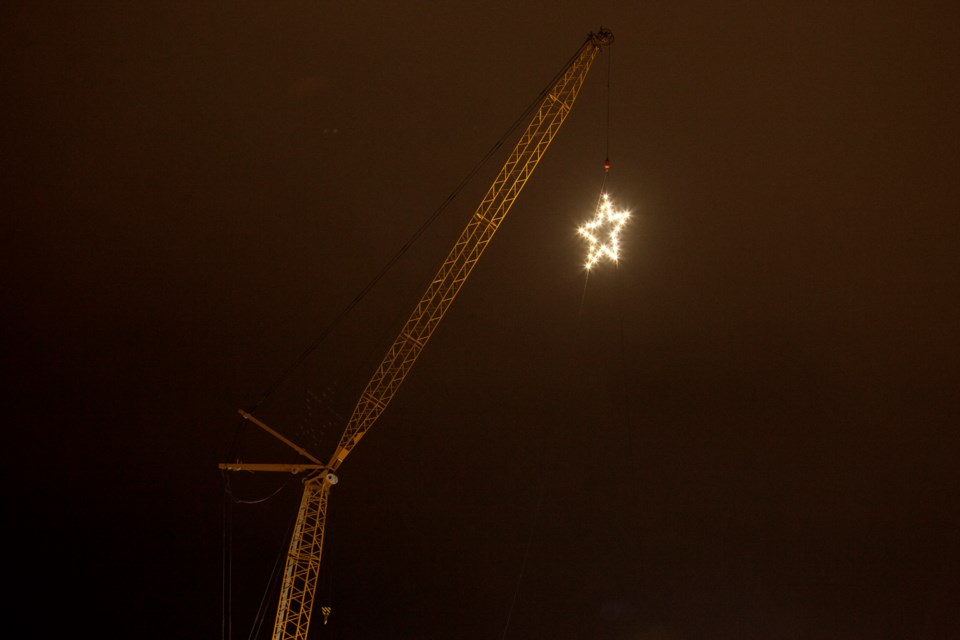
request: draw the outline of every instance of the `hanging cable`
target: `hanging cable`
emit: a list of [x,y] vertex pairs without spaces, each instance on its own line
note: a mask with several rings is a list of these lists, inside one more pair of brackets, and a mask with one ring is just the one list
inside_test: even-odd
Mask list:
[[619,325],[619,348],[621,372],[620,378],[623,385],[623,402],[625,426],[629,429],[631,412],[630,409],[630,397],[627,372],[628,368],[625,354],[627,353],[625,345],[624,330],[624,313],[623,288],[620,283],[621,277],[619,271],[619,260],[615,265],[615,293],[617,300],[617,309]]
[[609,171],[611,167],[609,152],[610,128],[611,92],[612,54],[612,47],[608,47],[606,52],[608,65],[607,80],[607,97],[606,120],[606,149],[604,167],[605,171]]
[[[606,88],[606,118],[604,135],[605,141],[605,159],[603,167],[604,171],[597,203],[595,210],[595,214],[599,211],[602,203],[605,192],[608,175],[611,166],[609,150],[610,144],[610,122],[611,100],[611,91],[612,47],[607,47],[606,53],[608,66]],[[580,312],[582,312],[589,276],[589,269],[587,269],[584,278],[584,290],[582,295]]]
[[221,640],[231,640],[232,636],[232,520],[231,515],[232,509],[225,492],[222,503],[222,599]]
[[503,631],[501,635],[501,640],[505,640],[509,627],[514,609],[517,602],[524,572],[529,558],[537,523],[542,505],[546,484],[544,483],[541,488],[541,492],[536,506],[523,558],[521,564],[516,584]]
[[[271,572],[260,601],[250,633],[248,635],[248,640],[254,640],[259,637],[264,623],[268,620],[267,598],[275,591],[282,572],[283,563],[287,554],[287,548],[285,543],[278,552]],[[289,540],[297,519],[293,517],[290,521],[285,534],[282,540]]]
[[[268,496],[254,500],[247,500],[237,497],[230,484],[229,474],[222,473],[224,492],[223,490],[222,575],[222,611],[221,632],[222,640],[231,640],[233,623],[232,617],[233,547],[233,511],[232,504],[259,504],[273,498],[291,483],[286,482]],[[254,639],[262,626],[266,597],[277,581],[279,562],[279,557],[264,593],[264,600],[259,609],[254,623],[256,627],[249,637]],[[292,527],[292,523],[288,529],[288,534]]]
[[288,379],[319,346],[332,331],[362,300],[431,225],[471,180],[498,150],[514,131],[521,125],[543,100],[570,64],[579,54],[579,49],[554,76],[517,118],[491,148],[469,172],[440,205],[401,247],[398,251],[361,290],[348,305],[335,316],[324,328],[316,339],[270,384],[260,397],[247,411],[252,414]]
[[[626,390],[626,371],[624,329],[623,295],[620,283],[619,260],[615,264],[615,287],[617,296],[619,328],[619,334],[622,374],[621,378],[624,382],[624,403],[625,421],[629,426],[630,418],[630,397]],[[607,53],[608,70],[607,79],[607,122],[606,126],[607,152],[605,167],[608,172],[610,167],[609,155],[611,88],[612,62],[612,48],[608,48]],[[606,182],[606,173],[603,181]]]

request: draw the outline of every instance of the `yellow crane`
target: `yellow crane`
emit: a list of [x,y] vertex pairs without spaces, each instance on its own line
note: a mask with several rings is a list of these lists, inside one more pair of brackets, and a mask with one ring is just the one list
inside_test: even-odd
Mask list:
[[336,471],[389,404],[539,162],[572,108],[590,67],[601,48],[613,44],[613,34],[602,27],[598,32],[591,32],[573,57],[560,72],[555,83],[545,94],[529,124],[473,215],[368,382],[351,415],[336,449],[326,464],[249,413],[239,411],[244,418],[278,438],[310,462],[299,464],[270,464],[226,463],[218,465],[223,470],[276,471],[306,474],[299,509],[287,555],[272,640],[306,640],[309,629],[319,573],[328,499],[331,487],[337,483]]

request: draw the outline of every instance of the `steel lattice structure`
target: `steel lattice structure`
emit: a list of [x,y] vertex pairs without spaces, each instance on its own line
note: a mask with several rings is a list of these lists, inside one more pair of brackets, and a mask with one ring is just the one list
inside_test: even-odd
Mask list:
[[[583,45],[558,75],[558,79],[539,104],[532,119],[478,207],[367,384],[352,413],[334,454],[326,465],[283,439],[317,465],[221,465],[225,470],[252,469],[298,472],[309,468],[287,557],[272,640],[306,640],[309,629],[319,573],[327,505],[330,489],[337,479],[334,473],[387,407],[447,311],[571,110],[593,61],[602,48],[613,43],[613,33],[601,28],[599,32],[589,34]],[[243,416],[282,439],[280,435],[247,413],[241,412]]]

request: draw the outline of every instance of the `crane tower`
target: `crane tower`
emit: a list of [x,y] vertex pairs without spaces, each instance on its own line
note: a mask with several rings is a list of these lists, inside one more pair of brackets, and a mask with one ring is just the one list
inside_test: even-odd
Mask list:
[[299,509],[287,555],[272,636],[272,640],[306,640],[309,629],[319,573],[328,500],[331,489],[337,482],[336,472],[349,454],[387,407],[419,356],[571,110],[592,63],[601,49],[613,43],[613,34],[602,27],[598,32],[591,32],[576,53],[558,74],[556,81],[545,93],[530,122],[463,231],[371,377],[355,406],[336,449],[326,463],[290,441],[248,412],[240,411],[243,418],[272,434],[309,461],[301,464],[270,464],[226,463],[218,465],[223,470],[276,471],[305,474]]

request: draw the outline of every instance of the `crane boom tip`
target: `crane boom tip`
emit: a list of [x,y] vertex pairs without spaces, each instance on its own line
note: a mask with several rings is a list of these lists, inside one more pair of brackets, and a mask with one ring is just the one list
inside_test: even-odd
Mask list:
[[614,34],[608,29],[601,26],[599,31],[588,34],[588,37],[594,45],[600,47],[612,45],[614,42]]

